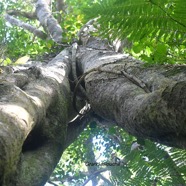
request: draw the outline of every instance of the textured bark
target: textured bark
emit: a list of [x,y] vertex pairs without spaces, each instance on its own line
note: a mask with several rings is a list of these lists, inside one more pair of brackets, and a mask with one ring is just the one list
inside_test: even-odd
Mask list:
[[62,42],[62,29],[55,18],[53,16],[50,10],[46,1],[44,0],[37,0],[36,7],[36,13],[39,21],[44,28],[45,30],[48,34],[55,42],[60,43]]
[[[10,24],[15,25],[24,29],[28,31],[38,37],[44,40],[49,39],[51,39],[57,43],[61,43],[62,41],[62,29],[58,22],[54,17],[49,7],[50,3],[51,3],[50,0],[49,1],[43,0],[37,0],[36,3],[36,7],[34,12],[26,12],[18,10],[10,10],[6,12],[9,13],[5,15],[5,18]],[[17,18],[15,18],[12,16],[10,15],[21,16],[31,19],[35,19],[37,18],[41,25],[45,31],[45,32],[42,31],[37,28],[36,27],[24,22]]]
[[10,186],[13,185],[26,186],[43,185],[47,180],[60,158],[64,147],[66,135],[67,124],[73,115],[73,110],[71,110],[71,93],[68,79],[68,75],[70,71],[70,64],[68,56],[68,50],[65,50],[50,62],[46,65],[40,65],[28,67],[15,68],[12,71],[12,68],[4,67],[4,72],[1,76],[0,83],[0,185]]
[[36,36],[42,39],[46,39],[47,37],[47,35],[45,33],[33,26],[18,19],[14,18],[14,17],[7,14],[5,16],[6,21],[7,21],[13,25],[15,25],[24,29],[30,32],[31,33],[32,33]]
[[[0,75],[0,185],[7,186],[39,186],[44,185],[61,156],[64,149],[74,141],[95,114],[91,112],[83,117],[78,117],[75,121],[69,122],[77,115],[72,107],[72,98],[69,81],[69,74],[71,70],[71,48],[67,48],[51,61],[47,64],[33,64],[26,67],[4,67],[4,73]],[[182,148],[186,148],[186,74],[186,66],[146,66],[140,61],[136,60],[125,54],[119,54],[113,51],[106,41],[90,38],[86,46],[79,46],[76,54],[78,71],[79,74],[87,73],[85,80],[85,86],[88,99],[94,112],[103,118],[118,125],[131,134],[141,138],[147,138],[165,144]],[[146,84],[145,88],[126,76],[126,73],[135,78]],[[100,118],[97,119],[101,122]]]
[[[137,137],[150,139],[164,144],[181,148],[186,148],[186,66],[163,66],[145,67],[143,62],[136,60],[129,56],[125,55],[117,54],[111,50],[110,51],[99,47],[103,44],[98,41],[96,45],[92,46],[92,41],[86,45],[90,48],[82,47],[79,50],[78,59],[80,68],[83,73],[107,63],[109,65],[104,65],[102,68],[103,72],[99,71],[95,71],[88,74],[85,79],[86,92],[92,108],[98,114],[106,119],[116,123],[126,131],[131,134]],[[146,91],[124,76],[118,75],[122,70],[146,83],[147,86],[150,92],[148,94]],[[114,71],[119,73],[117,74],[104,72],[107,71]],[[97,46],[97,50],[93,49]]]

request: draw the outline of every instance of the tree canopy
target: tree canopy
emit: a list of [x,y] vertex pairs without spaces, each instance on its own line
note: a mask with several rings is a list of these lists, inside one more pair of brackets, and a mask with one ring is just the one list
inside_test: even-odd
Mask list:
[[139,186],[162,185],[173,186],[186,184],[186,126],[186,59],[185,55],[186,49],[186,1],[182,0],[113,0],[37,0],[33,1],[9,0],[1,0],[0,5],[0,65],[0,111],[0,158],[0,185],[6,186],[15,185],[44,185],[48,179],[47,185],[97,185],[134,185]]

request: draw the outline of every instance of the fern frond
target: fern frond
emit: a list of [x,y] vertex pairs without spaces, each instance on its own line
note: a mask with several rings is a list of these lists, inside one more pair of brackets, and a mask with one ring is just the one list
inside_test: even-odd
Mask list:
[[100,16],[99,22],[101,26],[102,35],[106,36],[110,36],[113,38],[129,38],[134,41],[138,41],[143,38],[146,37],[153,39],[154,38],[160,38],[164,41],[169,40],[176,40],[181,42],[182,44],[185,39],[186,31],[186,13],[185,9],[186,5],[186,1],[184,0],[129,0],[109,0],[101,1],[100,2],[89,8],[84,10],[88,18],[91,18]]

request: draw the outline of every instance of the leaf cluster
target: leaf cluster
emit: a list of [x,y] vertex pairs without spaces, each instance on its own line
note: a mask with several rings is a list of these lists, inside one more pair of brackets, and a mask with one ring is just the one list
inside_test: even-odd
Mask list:
[[186,48],[186,14],[185,9],[186,5],[186,1],[182,0],[114,0],[108,0],[102,1],[100,0],[92,6],[88,8],[83,9],[87,19],[88,19],[100,16],[99,17],[98,21],[100,25],[99,32],[103,37],[111,38],[112,40],[117,39],[128,39],[135,44],[133,49],[128,51],[137,57],[151,63],[162,63],[167,62],[171,63],[176,62],[185,63],[185,58],[184,56]]

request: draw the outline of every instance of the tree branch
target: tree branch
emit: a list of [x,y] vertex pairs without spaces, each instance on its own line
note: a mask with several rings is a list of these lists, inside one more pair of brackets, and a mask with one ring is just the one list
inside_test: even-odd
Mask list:
[[5,18],[6,20],[13,25],[19,26],[20,27],[30,32],[31,33],[32,33],[36,36],[42,39],[46,39],[47,37],[47,35],[46,34],[35,27],[30,25],[31,24],[25,23],[23,22],[7,14],[6,13]]
[[47,33],[49,33],[49,35],[55,42],[60,43],[62,42],[62,30],[56,19],[53,16],[50,10],[46,1],[44,0],[37,0],[36,7],[36,13],[39,20],[41,24],[44,28]]
[[17,10],[8,10],[7,12],[9,15],[22,16],[31,20],[33,20],[37,18],[36,15],[36,13],[34,12],[28,12]]

